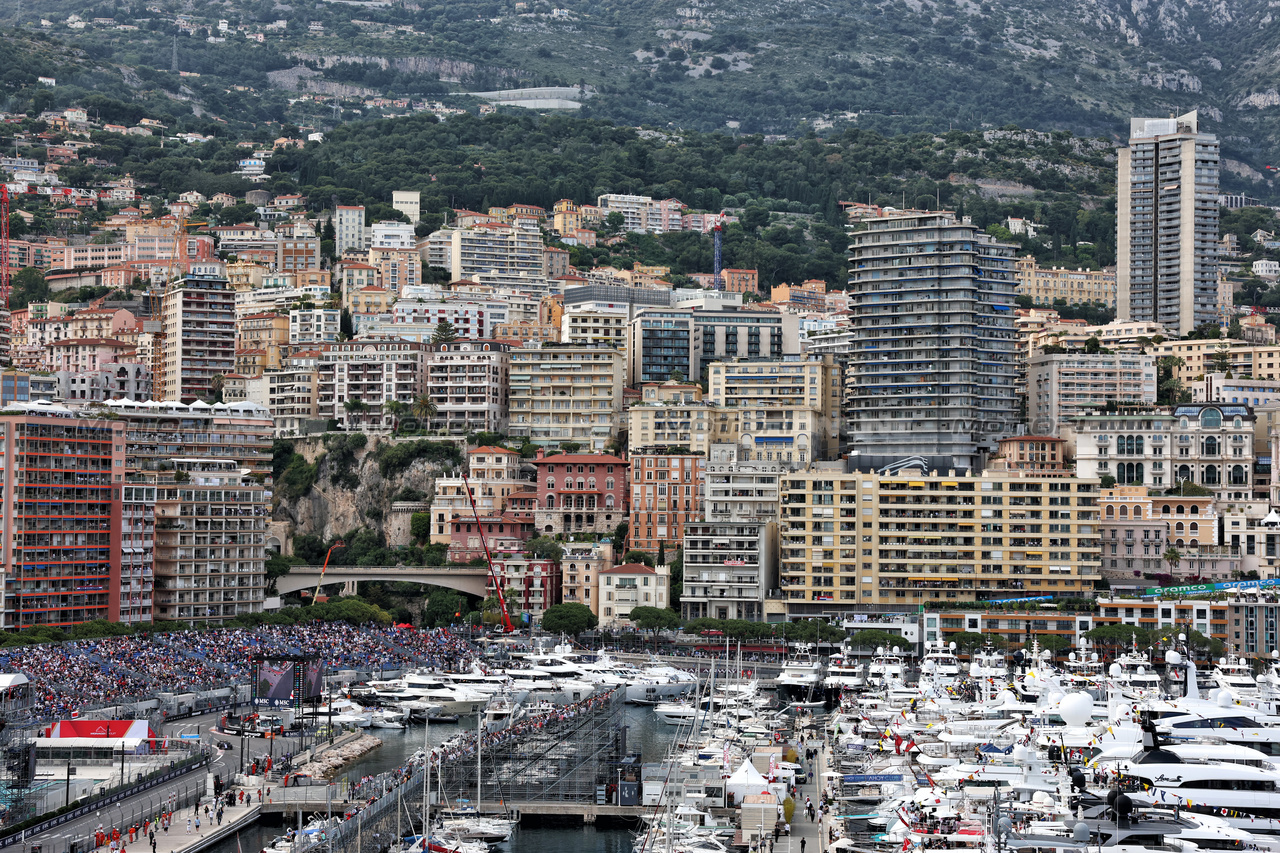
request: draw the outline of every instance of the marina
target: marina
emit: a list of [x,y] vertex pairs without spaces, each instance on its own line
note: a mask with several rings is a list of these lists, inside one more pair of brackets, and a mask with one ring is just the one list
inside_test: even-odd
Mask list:
[[[448,632],[402,632],[395,647],[419,649],[418,657],[364,676],[331,676],[302,688],[315,662],[306,655],[259,656],[249,693],[230,683],[231,707],[176,712],[134,704],[132,723],[119,704],[46,728],[24,741],[43,685],[11,675],[9,747],[29,742],[37,781],[63,760],[62,778],[30,786],[46,801],[59,786],[69,799],[84,775],[103,778],[77,797],[79,808],[0,839],[0,845],[76,853],[109,847],[112,834],[148,847],[158,825],[155,853],[253,853],[419,853],[544,850],[556,838],[564,851],[861,850],[885,853],[938,849],[1082,852],[1095,845],[1114,851],[1280,850],[1280,726],[1272,712],[1280,693],[1280,654],[1264,662],[1229,655],[1197,664],[1186,642],[1173,636],[1159,647],[1056,656],[1036,643],[1008,653],[989,644],[963,655],[954,646],[878,648],[864,655],[847,645],[826,654],[805,643],[759,673],[728,644],[699,675],[666,661],[627,660],[551,638],[495,658]],[[306,701],[272,702],[264,675],[279,663]],[[147,770],[181,746],[190,768],[176,767],[152,785]],[[329,626],[317,624],[295,637],[295,648],[316,647]]]

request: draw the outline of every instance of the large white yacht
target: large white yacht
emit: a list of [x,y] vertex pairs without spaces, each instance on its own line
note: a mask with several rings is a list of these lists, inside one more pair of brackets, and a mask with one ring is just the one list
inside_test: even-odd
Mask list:
[[1259,693],[1259,688],[1248,664],[1233,651],[1226,657],[1220,658],[1216,667],[1212,671],[1208,680],[1217,686],[1230,690],[1237,698],[1256,697]]
[[779,689],[793,696],[808,698],[821,688],[824,675],[824,668],[821,660],[814,652],[814,646],[807,644],[801,644],[796,647],[796,652],[785,660],[777,682]]
[[368,686],[381,698],[404,702],[424,702],[440,707],[439,713],[447,715],[475,715],[483,711],[489,700],[488,695],[464,686],[448,683],[443,676],[435,673],[412,673],[401,678],[388,681],[371,681]]

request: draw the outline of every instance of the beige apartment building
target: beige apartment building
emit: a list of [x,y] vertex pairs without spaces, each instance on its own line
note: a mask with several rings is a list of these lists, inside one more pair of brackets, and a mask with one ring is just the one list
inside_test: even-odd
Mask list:
[[431,543],[451,543],[451,520],[456,517],[471,518],[474,512],[485,518],[501,516],[507,508],[507,496],[528,485],[520,476],[520,456],[518,452],[495,446],[476,447],[468,451],[469,475],[465,484],[461,476],[440,477],[436,481],[434,499],[430,508],[431,520]]
[[1016,293],[1020,296],[1028,296],[1035,305],[1053,305],[1056,300],[1063,300],[1069,305],[1101,303],[1111,308],[1116,307],[1116,275],[1114,267],[1104,270],[1071,269],[1055,267],[1039,267],[1033,256],[1025,256],[1015,261]]
[[515,349],[510,352],[509,436],[529,438],[535,445],[556,446],[565,441],[577,442],[586,450],[601,451],[615,437],[620,424],[626,367],[625,357],[612,347],[587,345],[545,344],[537,349]]
[[976,477],[911,469],[889,474],[848,471],[844,462],[821,463],[784,477],[781,525],[780,593],[789,617],[839,614],[858,604],[927,605],[949,601],[993,600],[1035,596],[1074,597],[1091,595],[1100,568],[1098,486],[1097,480],[987,472]]
[[841,370],[831,354],[807,360],[713,362],[708,369],[708,396],[716,405],[739,412],[739,442],[752,461],[780,461],[792,467],[802,467],[812,461],[833,458],[839,449],[839,419],[841,399]]
[[1077,353],[1033,354],[1028,366],[1027,420],[1030,431],[1036,434],[1055,435],[1073,419],[1090,411],[1103,409],[1110,403],[1126,405],[1142,404],[1153,405],[1156,401],[1157,376],[1154,356],[1135,353]]
[[700,385],[670,381],[660,384],[652,383],[641,386],[641,401],[632,405],[627,411],[629,445],[636,447],[669,446],[687,447],[691,453],[707,454],[712,443],[737,442],[739,411],[704,400]]

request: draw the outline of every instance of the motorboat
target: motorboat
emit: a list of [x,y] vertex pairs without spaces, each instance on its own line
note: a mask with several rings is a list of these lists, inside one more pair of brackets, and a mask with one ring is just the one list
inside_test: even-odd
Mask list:
[[1218,665],[1210,672],[1209,681],[1217,686],[1231,691],[1236,698],[1255,697],[1259,696],[1259,685],[1254,677],[1248,664],[1234,653],[1230,652],[1227,657],[1219,658]]
[[799,644],[794,653],[784,661],[777,683],[779,690],[789,695],[810,698],[821,687],[825,673],[822,661],[814,652],[814,647],[809,644]]

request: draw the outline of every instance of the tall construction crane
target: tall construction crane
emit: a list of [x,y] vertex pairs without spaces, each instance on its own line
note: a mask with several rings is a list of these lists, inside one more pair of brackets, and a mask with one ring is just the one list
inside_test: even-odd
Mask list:
[[477,526],[481,542],[485,552],[489,575],[493,582],[503,619],[503,631],[508,634],[514,633],[515,628],[511,621],[508,609],[501,586],[501,582],[494,571],[492,559],[476,504],[465,473],[462,478]]

